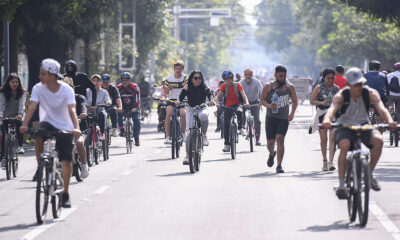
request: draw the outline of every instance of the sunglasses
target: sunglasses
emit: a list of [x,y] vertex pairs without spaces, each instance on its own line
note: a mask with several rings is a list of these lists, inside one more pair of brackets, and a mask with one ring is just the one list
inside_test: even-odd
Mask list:
[[195,81],[200,80],[203,78],[199,77],[193,77],[193,80],[197,80]]

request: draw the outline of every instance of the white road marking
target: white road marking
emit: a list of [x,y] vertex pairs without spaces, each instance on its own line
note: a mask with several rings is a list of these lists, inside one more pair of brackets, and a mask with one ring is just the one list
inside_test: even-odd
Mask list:
[[57,220],[47,220],[44,224],[40,225],[39,225],[22,237],[20,240],[32,240],[36,238],[42,233],[54,226],[56,224],[63,221],[68,216],[76,210],[77,210],[77,207],[70,207],[72,208],[62,210],[61,215]]
[[394,239],[396,240],[400,240],[400,231],[397,227],[388,217],[384,211],[380,208],[376,202],[370,202],[369,207],[370,210],[380,222],[389,234],[391,234]]
[[101,194],[105,192],[109,187],[110,189],[110,186],[103,186],[99,188],[93,193],[96,194]]
[[131,170],[133,169],[129,170],[121,174],[122,176],[126,176],[130,174],[130,172],[131,174],[133,170]]

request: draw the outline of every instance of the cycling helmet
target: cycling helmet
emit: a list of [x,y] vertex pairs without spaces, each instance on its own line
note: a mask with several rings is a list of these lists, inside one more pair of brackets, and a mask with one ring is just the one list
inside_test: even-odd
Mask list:
[[108,74],[104,74],[101,76],[102,82],[110,82],[110,75]]
[[233,72],[229,70],[225,71],[222,73],[222,79],[233,78],[234,76]]
[[400,70],[400,62],[398,62],[394,64],[394,69],[396,70]]
[[373,60],[369,62],[369,70],[379,70],[380,68],[380,62],[376,60]]
[[121,79],[122,79],[126,78],[131,79],[131,74],[128,72],[123,72],[121,75]]

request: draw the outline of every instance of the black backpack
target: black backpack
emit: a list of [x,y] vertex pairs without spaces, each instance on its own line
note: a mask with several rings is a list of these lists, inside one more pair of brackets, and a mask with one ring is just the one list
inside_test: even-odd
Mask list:
[[[345,113],[350,103],[350,90],[349,88],[345,88],[342,92],[342,95],[344,99],[343,103],[341,107],[336,114],[336,119],[340,117],[341,115]],[[367,87],[363,87],[362,92],[362,98],[365,105],[365,109],[367,113],[369,112],[370,104],[369,91]]]
[[389,90],[396,93],[400,93],[400,87],[398,78],[395,76],[391,78],[389,86]]

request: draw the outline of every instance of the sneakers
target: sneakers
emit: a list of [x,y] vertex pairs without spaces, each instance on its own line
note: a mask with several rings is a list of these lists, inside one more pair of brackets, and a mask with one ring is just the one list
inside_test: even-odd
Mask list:
[[246,136],[246,133],[243,128],[241,129],[240,130],[240,135],[245,136]]
[[327,160],[323,160],[323,164],[322,171],[328,171],[328,165]]
[[376,178],[372,176],[371,179],[371,188],[375,191],[380,191],[381,189],[380,185],[379,184],[379,183]]
[[329,172],[330,171],[334,171],[336,168],[333,162],[329,162],[328,165]]
[[209,143],[206,135],[203,135],[202,138],[203,142],[203,146],[209,146]]
[[215,133],[216,131],[216,133],[221,131],[221,129],[220,128],[216,128]]
[[274,158],[276,154],[276,151],[273,152],[275,153],[271,156],[270,154],[267,162],[268,167],[272,167],[274,164]]
[[170,138],[171,137],[167,137],[164,141],[164,144],[171,144],[172,142]]
[[139,138],[135,138],[135,146],[140,146],[140,143]]
[[89,172],[88,169],[89,171],[87,164],[82,164],[81,167],[81,173],[83,178],[87,178],[89,176]]
[[17,149],[17,153],[20,154],[24,154],[25,152],[23,147],[18,147]]
[[2,159],[1,164],[1,168],[4,170],[6,166],[6,160],[4,159]]
[[99,140],[102,140],[100,141],[105,140],[105,138],[104,133],[100,133],[99,136]]
[[125,135],[125,129],[124,128],[120,128],[120,137],[124,137]]
[[230,145],[225,145],[223,149],[223,152],[229,152],[230,150]]
[[261,146],[261,143],[259,138],[256,138],[256,146]]
[[62,207],[65,208],[71,208],[71,203],[69,198],[69,194],[67,193],[63,193],[62,202]]
[[113,128],[112,131],[112,136],[114,137],[118,137],[118,132],[116,128]]
[[339,199],[343,200],[341,199],[348,199],[350,197],[350,193],[349,192],[346,188],[342,187],[338,187],[336,190],[336,195]]
[[185,156],[184,160],[183,161],[183,165],[189,165],[189,161],[188,156]]
[[276,173],[284,173],[284,170],[283,170],[281,165],[278,165],[276,169]]

